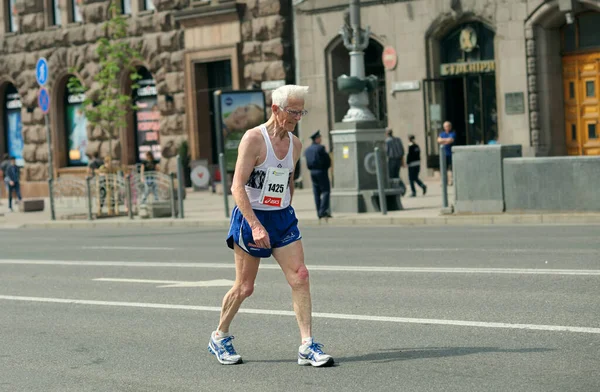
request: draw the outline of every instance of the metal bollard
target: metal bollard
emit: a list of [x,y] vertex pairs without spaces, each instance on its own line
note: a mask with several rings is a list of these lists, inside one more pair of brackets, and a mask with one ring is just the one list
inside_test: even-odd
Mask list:
[[175,175],[174,173],[170,173],[170,185],[169,183],[170,191],[170,196],[171,214],[171,218],[176,218],[175,203],[174,196],[175,198],[174,185],[174,179]]
[[54,199],[53,188],[53,183],[54,179],[53,178],[49,178],[48,182],[49,186],[49,196],[50,206],[51,216],[51,220],[56,220],[55,213]]
[[442,192],[442,197],[443,207],[446,208],[448,207],[447,183],[447,172],[446,157],[446,153],[444,145],[440,145],[440,168]]
[[88,220],[93,220],[92,210],[91,191],[91,184],[90,182],[93,177],[87,175],[86,180],[86,186],[87,206],[87,212]]
[[225,164],[224,155],[223,153],[219,153],[219,164],[221,175],[221,183],[222,181],[224,199],[225,215],[228,219],[229,217],[229,205],[228,201],[227,180],[227,173]]
[[387,215],[387,202],[384,187],[384,181],[383,164],[381,160],[381,156],[379,147],[375,147],[374,151],[375,155],[376,170],[377,176],[378,191],[379,195],[380,209],[383,215]]
[[184,175],[184,171],[182,165],[181,156],[177,154],[176,160],[177,158],[177,167],[178,189],[178,197],[179,209],[178,216],[180,219],[184,219],[184,204],[183,200],[184,196],[184,186],[185,182]]
[[132,204],[131,180],[131,175],[129,174],[125,177],[126,189],[127,207],[128,211],[128,215],[130,219],[134,219]]

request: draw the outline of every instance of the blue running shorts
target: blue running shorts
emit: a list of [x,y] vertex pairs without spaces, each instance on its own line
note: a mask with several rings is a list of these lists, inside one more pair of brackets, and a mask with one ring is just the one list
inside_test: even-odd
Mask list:
[[301,234],[297,226],[298,222],[294,209],[290,206],[280,210],[272,210],[268,211],[258,210],[253,210],[257,218],[264,227],[268,234],[270,239],[271,249],[259,248],[255,246],[251,229],[248,223],[237,206],[233,209],[230,223],[230,227],[226,241],[229,248],[234,249],[234,242],[242,249],[252,256],[260,258],[267,258],[271,256],[273,248],[279,248],[287,245],[302,238]]

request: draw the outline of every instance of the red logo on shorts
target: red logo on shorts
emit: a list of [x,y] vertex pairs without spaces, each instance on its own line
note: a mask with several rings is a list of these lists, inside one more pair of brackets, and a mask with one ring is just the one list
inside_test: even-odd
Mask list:
[[265,197],[263,201],[263,204],[267,205],[280,207],[281,205],[282,200],[281,198],[269,197]]

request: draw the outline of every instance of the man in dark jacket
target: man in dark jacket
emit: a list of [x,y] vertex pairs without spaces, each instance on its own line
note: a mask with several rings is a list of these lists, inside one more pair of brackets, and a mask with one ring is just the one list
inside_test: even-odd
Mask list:
[[7,170],[5,181],[9,186],[9,209],[13,212],[12,205],[12,197],[13,191],[16,192],[17,197],[20,202],[22,199],[20,191],[20,168],[16,165],[16,161],[15,157],[11,157],[10,160],[11,165]]
[[423,190],[423,195],[426,195],[427,188],[425,184],[423,184],[419,178],[420,166],[420,150],[419,146],[415,142],[415,135],[409,135],[409,145],[407,158],[407,162],[410,185],[412,193],[410,197],[416,197],[415,181]]
[[329,209],[330,201],[330,183],[328,175],[328,170],[331,165],[331,160],[323,145],[321,145],[321,135],[319,130],[310,136],[313,142],[306,150],[305,154],[307,166],[311,173],[311,178],[313,186],[313,190],[317,212],[319,219],[324,218],[330,218],[331,216]]

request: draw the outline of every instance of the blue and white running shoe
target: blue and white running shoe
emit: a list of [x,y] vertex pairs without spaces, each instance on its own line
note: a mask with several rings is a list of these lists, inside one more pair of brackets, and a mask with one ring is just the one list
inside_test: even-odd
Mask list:
[[237,354],[231,342],[234,338],[233,336],[228,336],[222,339],[216,339],[215,335],[217,331],[213,331],[208,346],[208,350],[211,354],[215,355],[218,361],[222,364],[226,365],[239,364],[243,362],[241,356]]
[[302,345],[299,347],[298,358],[298,364],[303,366],[310,365],[314,367],[326,367],[334,365],[334,359],[329,355],[324,353],[322,350],[323,345],[319,343],[313,342],[307,345]]

